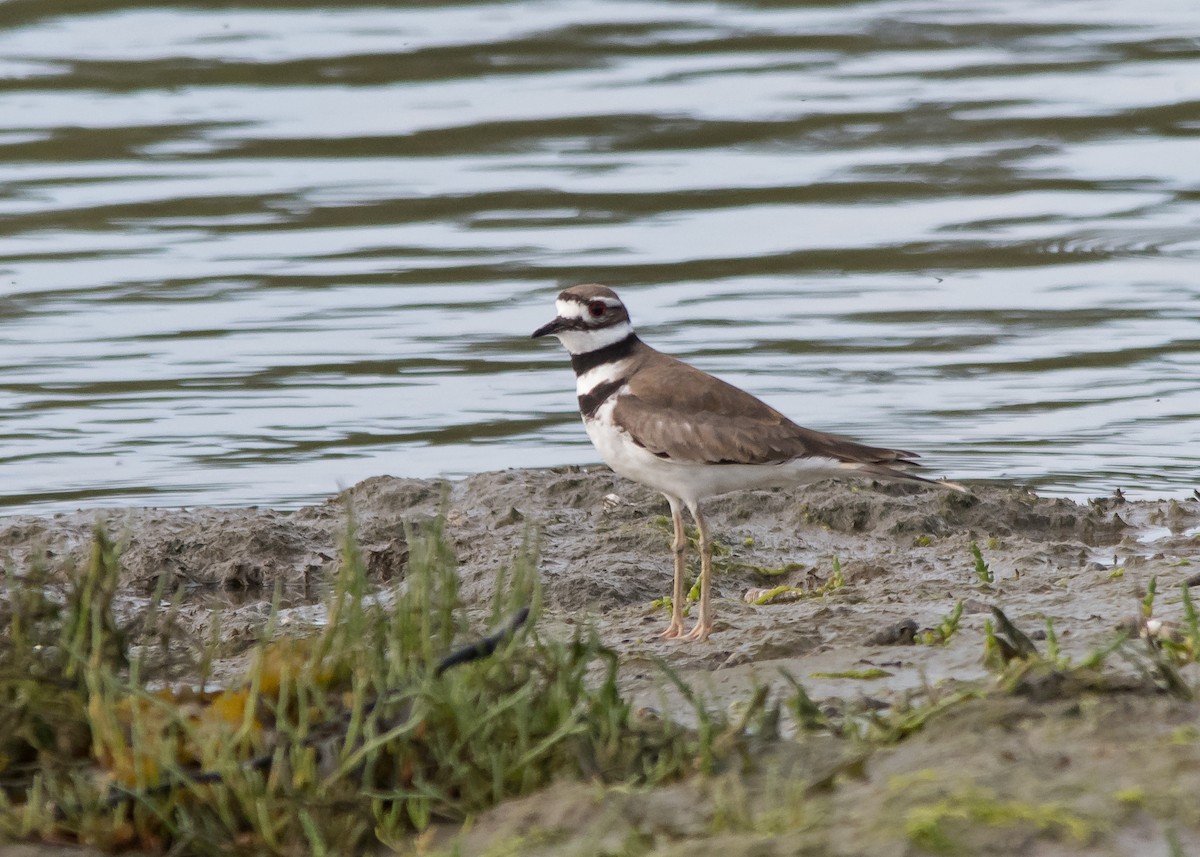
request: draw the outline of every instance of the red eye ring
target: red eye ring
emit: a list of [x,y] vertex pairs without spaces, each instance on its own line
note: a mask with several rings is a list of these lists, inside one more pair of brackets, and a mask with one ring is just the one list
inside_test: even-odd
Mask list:
[[602,317],[608,309],[607,304],[599,300],[594,300],[588,303],[587,308],[589,315],[594,318]]

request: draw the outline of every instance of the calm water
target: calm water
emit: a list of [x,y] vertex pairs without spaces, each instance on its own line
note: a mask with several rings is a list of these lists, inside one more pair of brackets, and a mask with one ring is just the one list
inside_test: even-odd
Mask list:
[[924,452],[935,474],[1026,483],[1055,494],[1185,495],[1200,484],[1200,24],[1194,2],[951,0],[806,4],[743,2],[474,3],[412,9],[365,3],[331,10],[305,0],[205,3],[9,0],[0,4],[0,508],[10,512],[128,504],[301,504],[376,473],[419,476],[597,461],[574,412],[573,375],[556,343],[529,340],[562,284],[596,280],[621,288],[644,339],[750,389],[806,425]]

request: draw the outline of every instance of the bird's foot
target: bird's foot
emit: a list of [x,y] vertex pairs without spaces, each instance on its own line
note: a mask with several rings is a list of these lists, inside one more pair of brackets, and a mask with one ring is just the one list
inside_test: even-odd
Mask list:
[[659,637],[666,639],[675,639],[684,636],[684,628],[682,620],[675,620],[673,619],[668,628]]
[[691,631],[681,637],[682,640],[700,642],[707,640],[713,631],[713,625],[711,621],[705,622],[700,621],[696,624]]

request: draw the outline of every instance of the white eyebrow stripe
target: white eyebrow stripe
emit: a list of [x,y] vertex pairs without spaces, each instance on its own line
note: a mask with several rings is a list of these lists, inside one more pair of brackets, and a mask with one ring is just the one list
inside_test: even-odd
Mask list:
[[572,299],[566,300],[560,299],[556,300],[556,314],[563,318],[582,318],[587,305],[597,301],[602,303],[609,308],[616,308],[622,305],[619,299],[608,297],[596,297],[588,300]]

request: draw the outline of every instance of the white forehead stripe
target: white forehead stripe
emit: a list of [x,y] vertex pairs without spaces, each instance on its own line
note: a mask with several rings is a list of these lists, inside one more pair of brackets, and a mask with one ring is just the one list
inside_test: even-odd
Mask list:
[[582,318],[584,310],[584,305],[576,301],[570,301],[559,299],[556,302],[556,313],[558,317],[566,319]]

